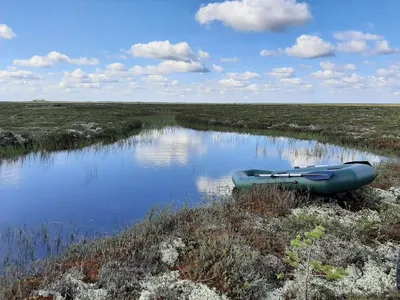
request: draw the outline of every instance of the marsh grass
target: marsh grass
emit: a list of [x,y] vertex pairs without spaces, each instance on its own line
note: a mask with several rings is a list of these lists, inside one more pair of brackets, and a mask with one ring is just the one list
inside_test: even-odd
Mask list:
[[[243,104],[177,104],[115,103],[109,102],[99,103],[1,102],[0,107],[0,156],[10,156],[35,151],[79,147],[101,141],[112,141],[134,134],[140,121],[144,127],[178,124],[191,128],[208,130],[213,129],[279,136],[285,136],[333,143],[371,151],[379,154],[400,156],[400,133],[398,123],[400,116],[400,106],[356,105],[301,105],[297,104],[285,105],[271,104],[267,105]],[[83,132],[78,138],[76,131]]]
[[[8,229],[2,235],[3,245],[10,244],[14,247],[22,247],[18,252],[12,251],[16,258],[5,260],[3,275],[0,279],[0,299],[22,299],[29,296],[35,290],[45,288],[51,283],[58,280],[65,274],[75,270],[83,274],[83,282],[93,283],[106,289],[112,299],[138,299],[141,289],[140,283],[146,276],[160,274],[172,270],[178,271],[180,278],[207,285],[228,296],[232,299],[258,299],[265,296],[270,290],[281,287],[283,283],[277,277],[277,273],[293,271],[284,261],[285,251],[290,242],[298,234],[309,230],[322,223],[320,219],[306,216],[296,217],[292,216],[292,210],[324,201],[308,194],[299,194],[293,191],[286,191],[276,187],[264,188],[258,187],[244,192],[235,192],[230,196],[206,198],[201,205],[194,207],[156,206],[150,209],[142,221],[131,226],[119,226],[112,234],[80,233],[78,226],[58,226],[50,228],[49,224],[43,226],[39,231],[29,230],[25,227],[14,230]],[[396,226],[400,220],[397,214],[380,208],[379,213],[383,215],[380,223],[358,225],[354,229],[333,221],[325,220],[322,224],[334,239],[361,242],[369,244],[373,241],[399,241],[393,239]],[[159,249],[162,242],[181,238],[187,247],[180,253],[175,265],[169,266],[162,262]],[[363,264],[368,254],[351,253],[352,248],[340,249],[333,248],[328,251],[329,246],[325,251],[333,252],[326,257],[338,256],[339,265],[344,265],[348,262]],[[35,246],[45,250],[46,254],[39,259],[31,254]],[[370,196],[366,190],[355,196],[361,199]],[[361,212],[364,208],[374,209],[366,205],[358,208]]]

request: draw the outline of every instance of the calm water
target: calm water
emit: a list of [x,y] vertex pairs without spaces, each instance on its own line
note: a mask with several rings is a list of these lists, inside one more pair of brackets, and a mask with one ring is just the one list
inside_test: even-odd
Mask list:
[[30,155],[17,161],[3,160],[0,165],[0,224],[13,226],[24,224],[35,227],[47,222],[75,223],[87,227],[91,227],[103,232],[112,230],[116,224],[121,225],[134,222],[144,217],[147,211],[156,203],[165,204],[174,203],[179,205],[185,201],[197,202],[208,193],[229,193],[233,187],[231,177],[236,170],[252,168],[279,169],[300,165],[321,164],[332,164],[355,160],[367,160],[371,162],[378,162],[383,158],[375,155],[311,141],[304,141],[280,137],[276,138],[244,134],[213,132],[204,132],[174,127],[170,127],[160,130],[149,130],[139,135],[109,146],[94,146],[71,152],[60,152],[44,155]]

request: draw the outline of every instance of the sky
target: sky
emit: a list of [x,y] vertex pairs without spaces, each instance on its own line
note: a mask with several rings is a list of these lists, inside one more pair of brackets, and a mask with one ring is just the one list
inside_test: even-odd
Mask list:
[[367,1],[355,0],[322,1],[318,0],[210,0],[71,0],[67,1],[33,0],[1,0],[0,5],[0,101],[24,101],[38,99],[57,101],[128,101],[169,102],[304,103],[400,103],[400,20],[398,16],[400,0]]

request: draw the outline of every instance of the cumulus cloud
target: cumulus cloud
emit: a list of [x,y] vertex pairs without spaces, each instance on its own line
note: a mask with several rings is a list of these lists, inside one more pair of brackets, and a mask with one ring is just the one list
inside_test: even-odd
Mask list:
[[358,41],[367,40],[378,40],[383,39],[383,37],[375,34],[365,33],[359,31],[349,30],[347,31],[337,32],[333,35],[335,39],[341,41],[360,40]]
[[334,52],[335,48],[333,45],[328,42],[323,41],[320,37],[311,35],[302,35],[296,39],[296,44],[291,47],[286,48],[285,51],[287,55],[292,56],[308,59],[323,57],[334,56]]
[[241,81],[246,81],[257,78],[262,77],[257,73],[252,72],[246,71],[248,72],[238,73],[227,73],[226,76],[234,80]]
[[150,75],[148,76],[143,78],[143,80],[151,82],[164,82],[168,81],[168,78],[165,77],[160,75]]
[[39,56],[36,55],[27,60],[14,60],[13,63],[14,65],[26,67],[31,67],[48,68],[52,67],[54,65],[52,61],[48,58],[47,57]]
[[213,70],[216,72],[224,72],[224,69],[220,66],[213,64]]
[[376,62],[370,60],[366,60],[365,59],[364,64],[369,65],[376,65]]
[[272,71],[268,74],[270,75],[277,78],[288,78],[293,76],[294,74],[294,69],[291,67],[285,67],[281,68],[276,68],[272,69]]
[[239,58],[235,56],[236,57],[229,57],[221,58],[220,61],[223,62],[238,62],[239,60]]
[[225,26],[230,27],[237,31],[247,31],[266,32],[264,31],[279,32],[284,31],[289,27],[303,25],[312,20],[312,15],[308,6],[306,3],[298,3],[294,0],[234,0],[232,1],[227,1],[214,3],[210,3],[200,8],[196,14],[195,19],[202,25],[211,23],[215,21],[219,21]]
[[323,79],[322,85],[326,87],[333,88],[349,88],[354,87],[359,88],[365,84],[365,78],[362,77],[355,73],[349,73],[349,71],[355,71],[357,68],[357,66],[353,64],[337,65],[332,63],[328,61],[320,62],[321,70],[311,73],[311,75],[319,79]]
[[231,78],[227,79],[223,79],[218,82],[223,86],[227,88],[242,88],[246,86],[247,85],[238,80],[235,80]]
[[356,70],[357,68],[358,67],[354,64],[348,64],[341,66],[342,65],[337,65],[329,61],[324,61],[320,63],[320,67],[324,70],[328,70],[341,72],[348,71]]
[[260,51],[260,56],[268,57],[270,56],[274,56],[282,52],[282,50],[281,49],[275,50],[270,50],[264,49]]
[[134,74],[139,75],[163,74],[178,73],[206,73],[211,71],[204,65],[200,62],[189,62],[170,60],[166,60],[168,61],[164,61],[157,65],[150,65],[145,67],[139,66],[134,66],[131,70]]
[[209,53],[201,50],[199,50],[199,57],[205,59],[210,59],[211,57]]
[[376,71],[376,75],[379,77],[391,78],[398,77],[399,77],[400,80],[400,66],[395,64],[387,68],[381,68]]
[[280,82],[292,85],[300,85],[302,84],[302,80],[299,78],[280,78]]
[[319,78],[328,79],[339,78],[343,76],[343,72],[341,72],[330,70],[321,70],[310,74],[313,75],[315,77]]
[[[383,38],[385,37],[375,34],[365,33],[358,31],[346,31],[342,32],[334,33],[334,37],[338,40],[342,42],[338,43],[337,48],[339,51],[358,54],[363,53],[379,55],[384,55],[396,53],[400,53],[400,49],[394,48],[390,46],[388,41]],[[376,41],[376,47],[373,49],[367,45],[367,41]]]
[[386,54],[400,53],[400,48],[392,48],[387,40],[382,40],[384,41],[377,41],[376,44],[376,48],[374,52],[376,54]]
[[44,79],[40,76],[35,74],[30,71],[21,70],[17,70],[13,69],[12,71],[8,71],[2,70],[0,72],[0,79],[4,80],[17,79],[24,79],[33,80]]
[[18,66],[31,67],[48,68],[53,66],[55,62],[62,62],[70,64],[81,65],[95,65],[99,64],[99,60],[95,58],[88,58],[84,57],[76,58],[71,58],[66,55],[56,51],[52,51],[45,56],[41,56],[35,55],[29,59],[24,60],[18,59],[13,61],[13,64]]
[[166,87],[169,86],[175,86],[179,85],[179,82],[176,80],[174,80],[170,82],[169,81],[167,77],[160,75],[149,75],[141,79],[149,84],[153,85]]
[[108,69],[112,71],[122,72],[123,71],[127,71],[127,68],[121,63],[113,63],[111,64],[110,64],[106,66],[107,68]]
[[180,42],[175,44],[171,44],[169,40],[164,41],[153,41],[146,44],[140,43],[136,44],[131,47],[130,52],[136,57],[140,57],[157,59],[166,60],[186,62],[197,61],[198,59],[191,48],[187,42]]
[[361,53],[366,52],[369,48],[364,40],[353,40],[348,42],[343,43],[339,43],[337,48],[338,48],[339,51],[351,53]]
[[16,35],[10,27],[9,27],[5,24],[0,24],[0,39],[12,39],[16,37]]

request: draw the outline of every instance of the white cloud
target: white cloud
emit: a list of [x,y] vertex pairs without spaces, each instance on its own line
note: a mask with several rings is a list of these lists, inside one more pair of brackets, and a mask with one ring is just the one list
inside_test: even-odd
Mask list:
[[351,73],[353,74],[341,77],[329,78],[325,80],[322,84],[324,86],[330,88],[348,89],[353,88],[358,88],[365,87],[366,83],[365,78],[355,73]]
[[268,57],[270,56],[274,56],[283,51],[281,49],[275,50],[270,50],[264,49],[260,51],[260,56]]
[[15,70],[9,71],[0,71],[0,79],[6,80],[15,79],[25,79],[32,80],[43,79],[41,76],[34,74],[30,71],[18,70],[13,69]]
[[351,53],[361,53],[366,52],[369,48],[364,40],[353,40],[348,42],[343,43],[339,43],[337,48],[338,48],[339,51]]
[[220,84],[227,88],[242,88],[246,86],[245,84],[238,80],[235,80],[231,78],[229,79],[223,79],[219,81]]
[[355,73],[350,74],[352,75],[342,78],[342,80],[343,82],[351,84],[360,83],[363,79],[364,78]]
[[299,78],[280,78],[280,82],[292,85],[300,85],[302,84],[302,80]]
[[398,96],[400,96],[400,91],[397,91],[393,92],[393,95]]
[[357,66],[354,64],[347,64],[343,66],[336,65],[333,63],[329,61],[324,61],[320,63],[320,65],[323,70],[327,70],[340,72],[349,71],[353,71],[357,69]]
[[168,81],[168,78],[165,77],[160,75],[149,75],[149,76],[142,78],[142,80],[153,83],[164,83]]
[[199,57],[205,59],[210,59],[211,57],[209,53],[201,50],[199,50]]
[[333,63],[329,61],[324,61],[320,63],[320,65],[322,70],[321,70],[310,74],[313,76],[322,79],[330,79],[341,78],[346,75],[345,74],[346,71],[355,71],[358,67],[354,64],[347,64],[342,66],[336,65]]
[[343,69],[350,70],[352,71],[357,69],[357,66],[354,64],[347,64],[343,67],[345,68]]
[[145,67],[139,66],[134,66],[131,70],[134,74],[139,75],[161,74],[180,73],[205,73],[210,71],[205,65],[200,62],[190,62],[192,63],[181,61],[172,60],[164,61],[157,65],[150,65]]
[[238,62],[239,60],[239,58],[235,56],[236,57],[231,57],[221,58],[220,61],[223,62]]
[[365,59],[364,64],[369,65],[376,65],[376,62],[368,60],[366,60]]
[[49,68],[53,66],[54,65],[52,61],[48,58],[47,57],[39,56],[36,55],[27,60],[14,60],[13,63],[14,65],[28,67],[32,67]]
[[379,77],[384,77],[388,78],[399,77],[400,80],[400,66],[396,65],[393,65],[388,68],[381,68],[376,71],[376,75]]
[[292,56],[308,59],[323,57],[334,56],[334,52],[335,48],[333,45],[328,42],[323,41],[320,37],[311,35],[302,35],[296,39],[296,44],[291,47],[286,48],[285,51],[287,55]]
[[146,44],[139,43],[132,46],[130,52],[136,57],[152,58],[157,59],[175,61],[186,62],[197,61],[198,59],[191,48],[187,42],[180,42],[176,44],[171,44],[169,40],[164,41],[153,41]]
[[13,61],[13,65],[28,67],[33,67],[48,68],[53,66],[55,62],[62,62],[70,64],[81,65],[95,65],[99,64],[99,60],[95,58],[88,58],[84,57],[76,58],[70,58],[66,55],[55,51],[52,51],[45,56],[41,56],[35,55],[29,59],[23,60],[18,59]]
[[226,1],[218,3],[210,3],[200,8],[196,14],[195,18],[201,24],[209,24],[215,21],[219,21],[224,25],[238,31],[258,31],[256,32],[268,31],[277,32],[284,31],[289,27],[303,25],[312,20],[312,16],[307,3],[298,3],[294,0],[234,0],[232,1]]
[[213,64],[213,70],[216,72],[224,72],[224,69],[220,66]]
[[323,70],[321,70],[310,74],[318,78],[328,79],[339,78],[343,76],[343,72],[339,72],[327,69]]
[[376,48],[374,52],[376,54],[387,54],[400,53],[400,48],[392,48],[389,44],[387,40],[382,40],[384,41],[377,41],[376,44]]
[[93,82],[108,82],[108,83],[112,82],[116,82],[119,80],[115,78],[114,78],[107,74],[89,74],[88,76],[91,80]]
[[239,81],[246,81],[257,78],[262,77],[257,73],[252,72],[246,71],[248,72],[238,73],[228,73],[225,75],[229,78]]
[[5,24],[0,24],[0,39],[12,39],[17,36],[16,35],[10,27],[9,27]]
[[276,68],[272,69],[272,71],[268,74],[270,75],[277,78],[285,78],[292,77],[294,74],[294,69],[291,67],[285,67],[281,68]]
[[383,37],[375,34],[365,33],[358,31],[349,30],[347,31],[338,32],[334,34],[334,38],[341,41],[360,40],[358,41],[365,40],[378,40],[383,39]]
[[127,71],[127,68],[121,63],[113,63],[111,64],[110,64],[106,66],[107,68],[108,69],[112,71],[122,72],[123,71]]

